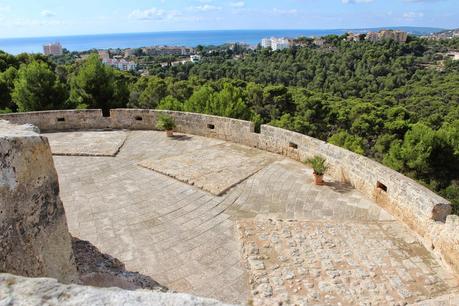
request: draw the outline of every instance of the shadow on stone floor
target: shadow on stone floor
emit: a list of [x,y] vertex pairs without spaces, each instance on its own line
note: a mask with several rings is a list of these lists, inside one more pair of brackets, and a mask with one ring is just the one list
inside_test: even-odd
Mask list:
[[325,186],[329,187],[331,189],[336,192],[343,194],[348,193],[354,190],[354,189],[351,185],[347,183],[335,182],[325,182]]
[[80,276],[80,280],[82,284],[97,287],[116,287],[128,290],[147,289],[155,291],[165,292],[169,289],[164,287],[148,276],[135,272],[126,271],[124,263],[117,259],[107,254],[102,253],[93,245],[88,241],[81,240],[72,236],[72,246],[78,271]]
[[175,135],[171,137],[173,140],[180,141],[188,141],[192,140],[192,137],[191,137],[187,135]]

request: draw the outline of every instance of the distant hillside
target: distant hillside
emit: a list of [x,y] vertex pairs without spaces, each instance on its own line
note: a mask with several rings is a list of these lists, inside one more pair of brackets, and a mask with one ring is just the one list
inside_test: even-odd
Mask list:
[[441,28],[423,27],[398,26],[393,26],[395,27],[382,27],[372,28],[350,29],[342,29],[343,33],[349,32],[358,33],[377,32],[384,29],[389,30],[398,30],[406,32],[410,33],[409,34],[422,36],[423,35],[430,35],[433,33],[437,33],[446,30]]
[[457,29],[445,30],[436,32],[431,35],[433,37],[444,39],[452,38],[455,37],[459,37],[459,28]]

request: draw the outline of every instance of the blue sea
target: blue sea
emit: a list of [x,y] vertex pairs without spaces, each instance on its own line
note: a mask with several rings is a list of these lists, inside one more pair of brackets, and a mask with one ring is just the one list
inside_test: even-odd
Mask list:
[[[10,38],[4,39],[0,38],[0,50],[13,54],[18,54],[23,52],[32,53],[38,53],[42,52],[42,45],[59,41],[63,47],[71,51],[84,51],[92,49],[125,48],[135,48],[148,46],[167,45],[172,45],[192,47],[199,45],[218,45],[237,42],[244,43],[251,45],[256,45],[265,37],[296,37],[301,36],[314,37],[332,34],[342,34],[349,31],[362,32],[375,29],[359,29],[355,30],[343,29],[320,29],[318,30],[231,30],[209,31],[188,31],[117,34],[84,35],[72,36],[37,37],[33,38]],[[414,31],[426,28],[412,28]]]

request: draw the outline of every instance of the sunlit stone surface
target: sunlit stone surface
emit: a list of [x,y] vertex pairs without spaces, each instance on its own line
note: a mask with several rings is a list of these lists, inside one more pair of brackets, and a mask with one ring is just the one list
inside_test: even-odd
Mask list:
[[[312,184],[311,170],[302,164],[280,156],[261,165],[252,175],[234,177],[238,173],[229,171],[223,176],[214,176],[215,184],[228,185],[224,180],[241,182],[218,197],[200,188],[140,166],[141,162],[147,160],[157,163],[162,160],[188,161],[195,177],[199,177],[199,169],[204,169],[193,162],[207,163],[205,156],[212,156],[217,145],[219,160],[238,167],[242,165],[225,141],[190,135],[168,139],[163,132],[147,131],[126,131],[126,140],[115,157],[54,156],[59,178],[62,198],[71,233],[81,239],[89,240],[102,251],[116,257],[125,263],[128,270],[142,272],[171,289],[234,303],[246,302],[250,298],[258,299],[272,290],[271,296],[286,298],[281,293],[287,291],[294,297],[307,298],[310,294],[322,304],[339,295],[342,300],[353,296],[355,301],[364,301],[374,289],[380,291],[373,298],[390,302],[414,301],[452,292],[457,288],[456,282],[404,226],[378,206],[351,187],[334,182],[329,177],[327,186],[319,187]],[[279,236],[279,243],[286,246],[277,250],[274,246],[258,252],[270,259],[248,258],[246,247],[241,252],[241,242],[245,246],[272,236],[282,223],[269,223],[266,218],[296,219],[284,228],[295,238],[302,234],[306,240],[297,243],[300,254],[298,264],[308,273],[302,276],[296,270],[279,277],[287,277],[278,292],[270,279],[267,283],[261,278],[249,285],[249,277],[253,279],[255,271],[265,271],[267,277],[278,260],[279,269],[296,260],[291,253],[288,237]],[[74,145],[76,149],[96,138],[95,145],[105,139],[118,139],[118,132],[82,134]],[[74,138],[71,133],[62,133],[60,139],[51,140],[52,150],[57,150],[61,141],[70,149]],[[266,152],[251,149],[251,159],[265,160]],[[320,270],[311,289],[308,281],[315,270]],[[254,236],[240,235],[241,229],[252,231]],[[335,270],[341,274],[333,279],[328,272]],[[254,217],[265,219],[259,228]],[[356,299],[359,289],[366,293]],[[236,222],[243,222],[237,231]],[[291,280],[296,288],[288,287]]]
[[126,136],[126,132],[121,131],[105,132],[82,132],[77,131],[70,133],[52,133],[46,134],[52,149],[53,154],[58,155],[81,156],[115,156],[124,143]]

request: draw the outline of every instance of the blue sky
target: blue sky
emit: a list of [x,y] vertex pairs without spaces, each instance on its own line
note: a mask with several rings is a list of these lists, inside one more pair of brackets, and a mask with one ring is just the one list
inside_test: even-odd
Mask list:
[[385,26],[422,26],[452,28],[459,28],[459,0],[281,0],[235,0],[231,1],[213,0],[81,0],[74,1],[56,0],[0,0],[0,38],[109,33],[143,32],[187,30],[237,29],[304,29],[378,27]]

